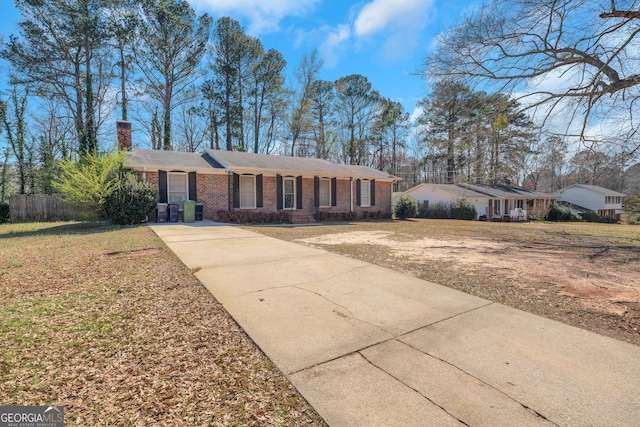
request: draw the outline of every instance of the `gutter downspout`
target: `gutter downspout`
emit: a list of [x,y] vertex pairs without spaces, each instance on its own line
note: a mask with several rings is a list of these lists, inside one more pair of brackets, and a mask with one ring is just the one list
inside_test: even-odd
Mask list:
[[350,177],[350,212],[353,212],[353,177]]
[[229,212],[234,210],[233,193],[233,178],[232,173],[231,171],[227,169],[227,196],[228,208]]

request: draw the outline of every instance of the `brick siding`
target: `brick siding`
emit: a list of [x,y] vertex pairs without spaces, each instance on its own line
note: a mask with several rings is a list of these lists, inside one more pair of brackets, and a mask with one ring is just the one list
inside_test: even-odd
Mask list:
[[222,210],[228,210],[229,200],[228,192],[229,182],[228,175],[196,173],[196,180],[197,201],[203,204],[203,219],[213,220],[216,212]]
[[[336,186],[337,191],[336,200],[336,206],[319,208],[320,212],[351,212],[351,194],[353,194],[353,210],[360,216],[364,211],[373,212],[381,211],[387,215],[391,215],[391,200],[392,182],[375,182],[375,205],[370,207],[360,207],[356,205],[356,180],[342,179],[337,179]],[[229,175],[196,173],[197,201],[204,204],[203,219],[214,220],[216,212],[229,209]],[[303,210],[291,210],[294,215],[294,222],[296,217],[307,219],[315,217],[316,211],[314,204],[314,178],[303,178],[302,194]],[[277,212],[276,176],[263,175],[263,207],[255,209],[243,209],[243,211],[262,212]],[[145,172],[146,179],[158,190],[158,172]]]

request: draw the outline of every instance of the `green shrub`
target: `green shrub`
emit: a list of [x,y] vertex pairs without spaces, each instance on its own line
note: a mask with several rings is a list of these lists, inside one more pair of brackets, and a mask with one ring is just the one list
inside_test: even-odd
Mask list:
[[451,208],[448,203],[438,202],[430,205],[426,202],[419,207],[418,217],[424,218],[435,219],[448,219],[452,218]]
[[249,224],[286,224],[291,223],[291,217],[289,213],[284,211],[278,212],[250,212],[238,210],[239,211],[233,211],[221,210],[216,212],[214,219],[217,221],[226,223]]
[[633,224],[640,221],[640,192],[635,194],[627,197],[624,202],[623,207],[623,211],[625,212],[627,221],[628,223]]
[[571,212],[569,208],[556,204],[550,206],[545,218],[546,221],[557,222],[567,222],[578,221],[579,219]]
[[356,219],[356,212],[343,212],[323,211],[319,211],[319,221],[324,222],[339,222],[352,221]]
[[399,219],[404,220],[408,218],[415,218],[418,214],[418,205],[416,200],[412,197],[407,195],[402,195],[396,202],[394,206],[394,213],[396,218]]
[[455,219],[468,220],[475,220],[477,217],[477,212],[475,206],[463,199],[451,204],[451,217]]
[[7,223],[9,222],[10,218],[10,206],[8,203],[0,202],[0,224]]
[[67,159],[59,161],[60,172],[53,184],[55,190],[63,194],[70,205],[81,211],[91,211],[101,217],[106,217],[105,204],[106,199],[119,184],[119,174],[125,154],[113,151],[105,153],[87,152],[77,160]]
[[139,180],[133,173],[129,172],[122,174],[116,187],[106,198],[104,204],[104,209],[109,220],[113,223],[127,225],[140,223],[147,219],[147,215],[155,208],[157,201],[157,197],[156,192],[151,183]]
[[603,219],[594,211],[589,211],[581,214],[580,217],[581,217],[583,221],[590,222],[603,222]]

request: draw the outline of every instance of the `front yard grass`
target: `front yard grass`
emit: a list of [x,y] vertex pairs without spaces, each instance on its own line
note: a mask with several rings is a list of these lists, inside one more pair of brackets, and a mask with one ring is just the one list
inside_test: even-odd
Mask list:
[[192,274],[148,227],[115,227],[100,223],[45,223],[0,225],[0,334],[3,349],[0,358],[0,405],[64,405],[66,425],[99,426],[113,425],[124,426],[163,425],[180,426],[215,425],[324,425],[323,421]]

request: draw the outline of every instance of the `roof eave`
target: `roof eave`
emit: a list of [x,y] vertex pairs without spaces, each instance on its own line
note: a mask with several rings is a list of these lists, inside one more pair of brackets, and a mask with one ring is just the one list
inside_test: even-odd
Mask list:
[[357,178],[372,179],[384,181],[391,181],[395,182],[396,177],[384,177],[361,174],[352,174],[341,172],[299,170],[288,170],[268,168],[231,167],[226,168],[231,172],[239,174],[251,174],[286,175],[312,177],[316,176],[325,177],[348,178]]
[[173,166],[165,165],[129,165],[125,164],[124,167],[131,170],[145,172],[157,172],[161,170],[170,171],[177,171],[194,172],[208,174],[222,174],[226,175],[227,171],[224,169],[218,169],[210,167],[186,167],[171,165]]

